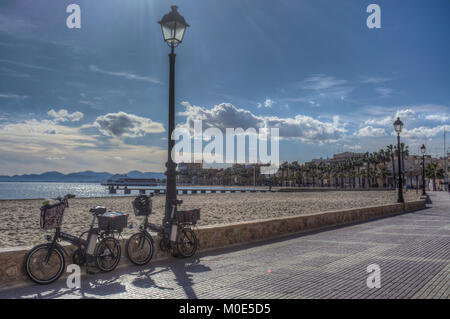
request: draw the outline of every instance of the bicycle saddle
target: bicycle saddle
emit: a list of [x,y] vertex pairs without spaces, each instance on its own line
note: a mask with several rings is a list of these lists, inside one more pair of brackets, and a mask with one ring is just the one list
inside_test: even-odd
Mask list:
[[97,215],[101,215],[105,213],[106,213],[106,208],[102,206],[96,206],[92,207],[89,211],[93,214]]
[[183,200],[175,199],[177,200],[173,200],[172,203],[174,205],[181,205],[183,202]]

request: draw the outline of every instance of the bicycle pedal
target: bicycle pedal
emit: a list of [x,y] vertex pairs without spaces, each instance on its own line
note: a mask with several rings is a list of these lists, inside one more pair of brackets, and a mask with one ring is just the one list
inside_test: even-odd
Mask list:
[[89,267],[90,266],[86,265],[86,273],[92,275],[99,274],[101,271],[95,266],[96,271],[89,269]]

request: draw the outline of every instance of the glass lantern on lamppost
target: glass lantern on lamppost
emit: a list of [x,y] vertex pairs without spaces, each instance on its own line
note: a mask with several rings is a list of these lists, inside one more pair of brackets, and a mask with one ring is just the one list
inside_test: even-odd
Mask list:
[[169,56],[170,66],[169,93],[169,119],[168,142],[168,160],[166,164],[166,195],[165,212],[163,221],[163,225],[169,226],[170,217],[172,206],[176,204],[177,191],[176,190],[176,164],[172,158],[172,150],[174,146],[174,140],[172,140],[172,134],[175,124],[175,57],[174,48],[180,44],[183,40],[186,28],[189,26],[186,22],[183,16],[178,13],[178,6],[171,6],[171,11],[167,14],[158,22],[161,26],[164,41],[168,44],[171,49]]
[[422,157],[422,196],[427,196],[425,189],[425,156],[426,148],[424,144],[423,144],[420,149],[421,149]]
[[398,161],[398,197],[397,202],[400,203],[404,203],[403,192],[402,174],[401,157],[400,133],[401,133],[403,127],[403,123],[398,116],[396,120],[393,124],[395,131],[397,134],[397,141]]
[[189,26],[186,22],[183,16],[178,13],[178,7],[174,5],[170,7],[172,8],[171,12],[163,16],[163,18],[158,22],[161,26],[162,31],[164,40],[172,49],[177,46],[183,41],[185,30]]

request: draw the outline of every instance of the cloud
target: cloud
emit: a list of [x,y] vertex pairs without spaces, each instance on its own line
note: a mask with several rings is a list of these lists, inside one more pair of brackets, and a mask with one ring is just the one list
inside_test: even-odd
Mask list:
[[268,98],[267,97],[264,103],[264,105],[266,108],[270,108],[275,102],[272,100]]
[[332,142],[341,139],[346,131],[345,124],[339,122],[339,117],[335,116],[332,122],[323,122],[309,116],[297,115],[293,118],[281,118],[274,116],[258,116],[247,110],[238,108],[229,103],[223,103],[216,105],[212,108],[208,109],[198,106],[194,106],[187,102],[182,102],[186,109],[177,115],[186,116],[186,123],[183,125],[191,130],[194,126],[194,120],[202,120],[202,124],[203,128],[215,127],[225,132],[227,128],[242,128],[245,130],[249,128],[254,128],[257,130],[260,128],[279,128],[280,137],[286,139],[298,139],[305,143],[317,143]]
[[445,114],[429,114],[431,115],[426,115],[425,118],[427,120],[439,122],[443,122],[441,123],[448,122],[450,120],[450,116]]
[[319,107],[320,105],[320,104],[313,100],[309,100],[308,103],[316,107]]
[[344,85],[348,83],[346,80],[342,80],[336,79],[334,77],[321,74],[317,74],[310,77],[298,83],[298,87],[305,90],[322,90]]
[[344,100],[356,87],[351,86],[347,80],[337,79],[335,77],[321,74],[316,74],[294,84],[295,88],[302,90],[301,96],[286,97],[278,100],[281,102],[289,102],[312,103],[309,101],[313,101],[317,103],[315,106],[319,106],[319,104],[325,101],[336,100]]
[[21,78],[27,78],[31,77],[31,75],[23,72],[18,71],[8,68],[4,67],[0,67],[0,71],[2,75],[14,77]]
[[[403,122],[408,121],[412,121],[416,119],[417,115],[416,111],[410,108],[406,109],[397,110],[394,117],[388,116],[381,118],[379,118],[369,119],[364,122],[365,125],[388,126],[392,126],[396,118],[399,117]],[[391,111],[387,111],[384,113],[389,112],[393,112],[392,110]]]
[[392,124],[394,121],[392,118],[392,117],[387,116],[389,117],[387,117],[380,119],[370,119],[365,121],[364,124],[369,125],[379,125],[383,126],[392,125]]
[[55,120],[53,121],[60,122],[68,122],[66,121],[74,122],[79,121],[84,117],[83,113],[78,111],[73,113],[69,113],[66,109],[61,109],[58,111],[54,111],[56,110],[52,109],[46,113]]
[[110,113],[97,117],[93,125],[98,128],[103,135],[115,137],[142,137],[149,133],[160,133],[166,131],[161,123],[155,122],[148,118],[141,117],[123,112],[116,113]]
[[359,129],[360,130],[356,133],[354,133],[358,136],[363,137],[376,137],[386,135],[386,133],[385,129],[381,128],[375,128],[371,126],[366,126],[366,127]]
[[409,109],[403,109],[396,112],[395,118],[400,117],[400,119],[412,120],[415,119],[416,115],[416,113],[413,109],[407,108]]
[[402,137],[412,139],[425,139],[433,137],[439,134],[443,133],[444,129],[448,131],[450,130],[450,125],[440,125],[442,126],[431,127],[433,128],[423,127],[423,126],[408,130],[404,129],[402,133]]
[[346,145],[343,145],[344,148],[352,151],[357,151],[362,149],[362,146],[360,144],[356,144],[350,145],[344,144]]
[[162,84],[159,80],[152,77],[146,76],[137,75],[129,72],[123,72],[125,71],[120,72],[116,72],[103,70],[98,67],[98,66],[94,65],[90,65],[89,67],[90,71],[94,72],[113,76],[118,77],[129,80],[134,80],[143,81],[156,84]]
[[29,22],[24,20],[23,18],[15,16],[16,17],[10,16],[8,16],[0,13],[0,31],[7,33],[14,34],[19,31],[28,31],[31,29],[35,29],[37,26]]
[[389,97],[390,95],[393,91],[392,89],[383,87],[379,87],[374,89],[376,93],[377,93],[383,97]]
[[364,76],[360,78],[362,83],[367,83],[374,84],[386,82],[391,80],[390,78],[382,77],[368,76]]
[[4,59],[0,59],[0,63],[4,63],[16,66],[18,66],[22,68],[34,69],[39,70],[54,71],[53,69],[46,67],[38,65],[33,64],[29,64],[15,61],[11,60]]
[[275,101],[270,99],[271,98],[265,98],[267,99],[263,102],[265,103],[259,103],[258,102],[257,107],[260,108],[263,106],[267,108],[270,108],[274,103],[275,105]]
[[97,135],[89,135],[83,130],[84,126],[76,127],[65,126],[53,120],[40,120],[32,119],[16,123],[0,124],[0,170],[0,174],[8,174],[39,173],[50,170],[57,170],[63,172],[81,171],[88,169],[96,171],[124,172],[135,169],[146,171],[163,171],[163,164],[167,156],[167,150],[156,146],[138,145],[130,145],[119,139],[99,140]]
[[5,93],[0,93],[0,98],[11,99],[25,99],[29,97],[25,95],[20,95]]

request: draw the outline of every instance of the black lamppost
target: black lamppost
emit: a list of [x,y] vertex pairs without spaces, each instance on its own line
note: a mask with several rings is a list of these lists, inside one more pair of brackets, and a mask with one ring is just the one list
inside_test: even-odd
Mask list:
[[169,119],[168,142],[168,160],[166,164],[167,169],[165,173],[167,177],[166,186],[166,194],[165,213],[163,221],[163,225],[166,225],[170,219],[171,208],[177,197],[176,182],[176,164],[172,158],[172,151],[174,144],[174,140],[172,140],[172,134],[175,124],[175,57],[174,48],[182,42],[185,31],[188,26],[183,16],[180,15],[177,10],[178,6],[171,6],[172,11],[162,17],[163,18],[158,22],[161,26],[164,40],[169,46],[172,49],[169,55],[170,65],[169,96]]
[[397,141],[398,161],[398,197],[397,202],[400,203],[404,203],[403,193],[402,172],[401,162],[400,135],[401,132],[403,127],[403,121],[402,123],[398,116],[396,120],[393,124],[395,131],[397,134]]
[[427,196],[425,189],[425,156],[426,148],[424,144],[421,146],[422,160],[422,196]]

